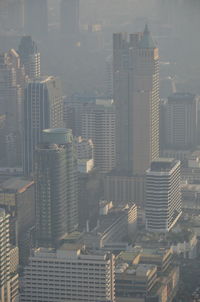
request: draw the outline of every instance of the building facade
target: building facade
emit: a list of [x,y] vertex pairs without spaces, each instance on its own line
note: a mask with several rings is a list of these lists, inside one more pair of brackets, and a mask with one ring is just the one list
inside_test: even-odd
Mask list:
[[91,139],[94,145],[94,164],[97,169],[102,173],[106,173],[110,171],[114,168],[116,163],[115,158],[116,160],[115,143],[115,121],[116,123],[115,114],[115,107],[112,100],[96,100],[96,103],[93,105],[86,105],[82,114],[82,137],[87,139]]
[[173,159],[161,158],[151,163],[150,169],[147,170],[146,175],[146,203],[145,207],[146,215],[146,228],[148,231],[163,232],[168,232],[175,224],[180,217],[182,212],[181,209],[181,198],[180,175],[180,162]]
[[28,302],[50,302],[61,301],[78,302],[115,301],[115,286],[114,263],[114,255],[107,253],[92,253],[84,249],[84,247],[77,247],[73,245],[66,244],[56,251],[49,249],[39,249],[35,250],[33,256],[30,258],[29,263],[25,268],[23,282],[24,286],[21,297],[21,301]]
[[1,256],[0,259],[0,301],[3,302],[13,302],[17,301],[19,285],[18,287],[18,275],[16,271],[16,266],[13,261],[15,257],[16,253],[12,250],[9,239],[9,214],[6,214],[5,210],[1,209],[0,210],[0,238],[1,236],[0,245]]
[[61,91],[61,87],[59,79],[54,77],[44,77],[29,81],[25,90],[24,111],[24,136],[23,169],[25,175],[30,175],[33,170],[33,165],[34,151],[37,144],[41,142],[42,134],[42,129],[53,128],[58,128],[63,126],[63,101]]
[[189,149],[194,148],[197,143],[198,116],[198,99],[195,95],[188,93],[175,93],[168,98],[168,101],[165,106],[165,138],[165,147],[169,149]]
[[35,169],[34,174],[35,180],[36,214],[36,237],[38,246],[56,246],[61,239],[67,234],[75,230],[78,225],[78,198],[77,175],[77,170],[75,154],[73,143],[73,139],[70,129],[48,129],[43,131],[43,143],[37,146],[35,153]]

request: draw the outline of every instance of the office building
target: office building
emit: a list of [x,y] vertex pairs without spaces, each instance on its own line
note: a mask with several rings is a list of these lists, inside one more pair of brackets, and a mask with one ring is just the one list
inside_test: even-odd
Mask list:
[[24,263],[29,255],[30,243],[31,245],[30,238],[28,240],[27,236],[30,231],[35,225],[35,210],[34,187],[34,182],[29,180],[18,177],[11,177],[6,180],[0,184],[0,207],[5,209],[10,215],[10,244],[18,246],[19,250],[19,258],[20,264]]
[[24,31],[26,35],[32,35],[34,39],[36,38],[40,39],[46,37],[48,33],[48,7],[47,0],[24,0]]
[[33,165],[34,151],[36,146],[41,140],[42,134],[42,130],[49,128],[58,128],[63,126],[63,103],[61,91],[61,87],[59,79],[55,77],[49,76],[51,77],[44,77],[36,79],[29,81],[25,90],[24,111],[24,146],[23,163],[24,175],[30,175],[33,170]]
[[116,157],[115,146],[115,107],[112,100],[96,100],[96,103],[93,105],[89,104],[84,107],[84,111],[82,113],[82,137],[87,139],[91,139],[94,145],[94,164],[97,169],[102,173],[106,173],[110,171],[114,168],[116,163],[115,161]]
[[[108,199],[110,195],[115,203],[119,201],[115,199],[117,189],[117,195],[121,195],[121,200],[125,200],[127,194],[125,188],[128,185],[130,189],[127,191],[131,199],[137,203],[144,204],[144,190],[140,189],[145,187],[145,172],[151,161],[159,157],[159,57],[158,50],[146,25],[144,32],[130,35],[119,33],[114,34],[113,39],[113,76],[114,98],[116,109],[116,169],[109,174],[104,185],[104,198]],[[111,183],[121,182],[123,182],[117,187],[108,185]]]
[[42,143],[37,146],[35,153],[35,169],[34,173],[35,181],[36,215],[36,237],[38,246],[56,246],[63,237],[77,228],[78,224],[78,198],[77,175],[77,170],[75,153],[72,134],[70,129],[58,128],[60,129],[47,129],[43,131]]
[[21,296],[21,301],[28,302],[36,302],[40,301],[47,302],[64,301],[77,302],[91,302],[102,301],[106,302],[115,301],[115,279],[114,268],[115,264],[113,255],[109,253],[91,252],[86,250],[84,246],[80,246],[73,244],[65,244],[57,250],[40,248],[35,250],[33,254],[24,270],[23,285]]
[[116,138],[117,168],[121,171],[130,172],[133,174],[144,175],[151,161],[159,157],[159,57],[158,50],[152,38],[147,26],[146,25],[144,32],[139,34],[133,34],[129,36],[122,34],[114,34],[113,39],[113,55],[114,77],[114,100],[116,104]]
[[17,250],[12,248],[9,241],[9,214],[6,214],[5,210],[1,209],[0,210],[0,249],[1,253],[0,262],[0,301],[5,302],[15,302],[17,298],[19,293],[18,292],[19,287],[18,284],[18,275],[16,271],[17,268],[15,263],[17,263]]
[[15,166],[19,166],[21,163],[21,155],[22,151],[21,147],[22,143],[22,123],[23,101],[25,81],[25,73],[20,61],[20,57],[14,49],[10,49],[7,53],[2,53],[0,56],[0,75],[1,79],[0,88],[0,114],[5,115],[5,137],[4,139],[6,152],[3,164],[10,167]]
[[79,32],[79,10],[80,0],[61,0],[60,9],[60,17],[61,23],[60,25],[62,34],[71,35],[78,34]]
[[26,75],[30,78],[28,79],[33,79],[39,77],[40,77],[40,54],[38,51],[36,43],[32,40],[31,36],[23,36],[21,40],[19,46],[18,52],[20,56],[21,62],[24,66]]
[[165,106],[164,126],[165,132],[165,148],[172,149],[177,149],[181,150],[194,148],[197,143],[198,116],[198,99],[195,95],[188,93],[176,93],[171,95],[168,99],[168,101]]
[[180,176],[180,162],[173,159],[161,158],[152,162],[150,168],[146,172],[146,203],[145,207],[146,215],[146,228],[148,231],[159,232],[168,232],[177,222],[181,215],[181,199]]

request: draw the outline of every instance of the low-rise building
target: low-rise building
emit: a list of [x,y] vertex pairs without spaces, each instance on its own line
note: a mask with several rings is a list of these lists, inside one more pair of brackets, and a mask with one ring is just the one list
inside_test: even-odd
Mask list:
[[93,229],[91,231],[87,230],[83,237],[83,243],[92,248],[101,248],[105,247],[108,243],[119,243],[123,241],[127,241],[128,236],[132,236],[136,230],[137,224],[137,206],[132,203],[125,204],[113,207],[112,202],[102,201],[100,203],[100,214],[99,218],[97,222],[97,226]]

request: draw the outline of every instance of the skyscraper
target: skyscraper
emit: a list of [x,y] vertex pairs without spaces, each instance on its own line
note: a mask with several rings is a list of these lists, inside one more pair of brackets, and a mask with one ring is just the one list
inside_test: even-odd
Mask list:
[[105,199],[114,201],[120,197],[121,201],[132,200],[139,203],[144,202],[144,194],[145,172],[151,161],[159,157],[159,60],[158,47],[157,49],[146,24],[144,33],[131,34],[129,37],[127,34],[119,33],[113,35],[113,63],[114,99],[116,107],[116,160],[117,164],[114,172],[106,177],[104,186],[105,192]]
[[16,248],[14,251],[11,247],[9,239],[9,215],[2,209],[0,209],[0,249],[1,253],[0,254],[0,301],[5,302],[15,302],[18,296],[18,275],[16,271],[17,268],[15,264],[12,267],[13,260],[16,260],[16,265],[17,263],[18,265],[17,260],[12,258],[16,258]]
[[94,163],[101,173],[106,173],[113,169],[115,166],[116,155],[115,150],[115,107],[112,100],[96,100],[96,104],[90,104],[86,105],[82,113],[82,135],[84,138],[91,139],[94,145]]
[[44,77],[29,81],[25,90],[24,111],[24,146],[23,163],[24,175],[30,175],[33,170],[33,161],[34,151],[36,146],[41,140],[42,130],[49,128],[55,128],[63,126],[63,101],[61,91],[61,87],[59,79],[54,77]]
[[21,64],[19,55],[17,53],[13,48],[6,53],[1,54],[0,57],[0,114],[4,114],[6,118],[5,139],[6,149],[6,157],[3,162],[8,166],[16,166],[21,164],[21,160],[22,126],[22,117],[23,105],[22,107],[24,92],[25,80],[25,76],[24,69]]
[[61,28],[61,32],[64,34],[71,35],[79,33],[79,0],[61,0],[60,12]]
[[39,144],[35,152],[35,169],[34,174],[36,190],[36,236],[38,246],[56,246],[61,239],[67,234],[75,230],[78,225],[78,215],[77,211],[78,205],[77,169],[72,133],[69,129],[60,128],[58,129],[48,129],[43,131],[43,142]]
[[18,52],[20,56],[21,62],[24,66],[26,75],[31,79],[33,79],[37,77],[40,77],[40,54],[38,51],[36,43],[32,40],[31,36],[25,36],[21,39],[19,47]]
[[37,38],[43,38],[47,35],[48,31],[48,9],[47,0],[24,0],[24,28],[25,34],[30,35]]
[[181,215],[181,201],[180,178],[180,162],[173,159],[165,158],[161,158],[152,162],[150,167],[146,173],[146,203],[145,207],[146,213],[146,229],[150,231],[161,232],[168,232],[175,224]]
[[131,34],[128,40],[127,35],[121,34],[114,34],[113,46],[114,62],[114,98],[116,105],[116,124],[117,142],[116,146],[118,169],[121,171],[131,172],[133,174],[143,175],[152,160],[159,156],[159,59],[158,50],[152,38],[147,26],[146,26],[143,34]]

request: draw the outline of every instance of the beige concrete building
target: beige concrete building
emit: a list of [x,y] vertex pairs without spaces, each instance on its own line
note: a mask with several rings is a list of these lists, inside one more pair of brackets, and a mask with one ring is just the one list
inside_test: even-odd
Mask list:
[[21,297],[21,301],[28,302],[56,302],[64,301],[77,302],[115,301],[115,293],[114,256],[109,253],[96,252],[92,253],[88,251],[82,246],[71,244],[64,244],[61,248],[56,251],[53,249],[44,249],[40,248],[35,250],[29,260],[29,264],[25,267],[23,281],[23,288]]

